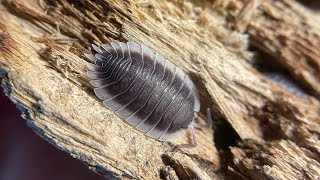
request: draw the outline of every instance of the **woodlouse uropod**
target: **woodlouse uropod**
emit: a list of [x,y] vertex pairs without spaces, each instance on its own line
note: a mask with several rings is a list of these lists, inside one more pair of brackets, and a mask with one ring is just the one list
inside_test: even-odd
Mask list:
[[[113,111],[128,123],[153,138],[163,141],[170,141],[174,139],[188,128],[191,128],[194,140],[193,144],[181,145],[184,147],[195,146],[196,142],[194,134],[194,127],[205,127],[205,125],[201,126],[197,125],[194,121],[200,108],[200,103],[196,88],[188,75],[183,72],[180,68],[174,65],[160,54],[156,52],[149,47],[132,42],[125,43],[121,42],[111,42],[111,45],[103,44],[101,49],[93,44],[92,46],[96,55],[88,54],[84,55],[92,61],[88,66],[87,74],[91,79],[90,83],[94,86],[94,91],[97,97],[102,100],[105,106]],[[211,120],[210,109],[207,110],[208,122],[207,126],[211,126]]]

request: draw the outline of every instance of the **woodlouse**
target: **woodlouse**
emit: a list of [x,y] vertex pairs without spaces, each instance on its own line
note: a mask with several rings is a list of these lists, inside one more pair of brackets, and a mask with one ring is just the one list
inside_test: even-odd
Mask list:
[[[88,66],[87,74],[91,79],[90,83],[94,86],[94,91],[97,97],[102,100],[105,106],[114,111],[120,117],[126,120],[126,122],[153,138],[163,141],[170,141],[176,138],[184,129],[191,128],[193,133],[194,141],[190,146],[194,146],[196,143],[194,133],[194,127],[200,127],[194,123],[194,118],[197,117],[197,113],[200,109],[200,104],[197,90],[189,76],[183,72],[180,68],[174,65],[160,54],[156,52],[149,47],[132,42],[125,43],[121,42],[111,42],[111,45],[103,44],[101,49],[95,45],[92,45],[96,55],[86,54],[84,55],[92,61]],[[208,126],[211,126],[211,117],[209,108],[207,112],[208,118]]]

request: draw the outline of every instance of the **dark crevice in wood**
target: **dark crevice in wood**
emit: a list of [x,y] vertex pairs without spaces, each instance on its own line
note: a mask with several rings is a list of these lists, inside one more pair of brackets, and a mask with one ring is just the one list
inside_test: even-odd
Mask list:
[[219,119],[214,122],[214,139],[215,145],[220,153],[223,153],[227,158],[230,154],[230,150],[229,147],[237,146],[236,145],[237,143],[240,139],[239,135],[236,132],[232,127],[230,123],[224,119]]
[[249,50],[255,52],[255,60],[252,66],[256,69],[263,75],[267,78],[276,83],[280,83],[281,84],[283,82],[277,82],[278,80],[273,78],[268,75],[273,73],[276,77],[278,75],[279,79],[279,81],[282,77],[284,84],[286,81],[290,83],[291,88],[296,89],[298,90],[296,91],[301,91],[301,94],[307,94],[311,96],[312,96],[312,92],[308,91],[308,87],[307,87],[298,80],[294,79],[294,77],[287,68],[282,65],[277,59],[267,53],[266,53],[255,47],[251,46]]
[[306,7],[311,9],[312,10],[319,11],[320,9],[320,1],[318,0],[298,0],[298,2],[299,2],[305,6]]
[[228,173],[229,172],[228,167],[229,166],[233,164],[232,155],[230,149],[232,147],[238,146],[237,145],[240,140],[240,137],[232,127],[230,123],[224,119],[219,119],[215,121],[214,122],[214,139],[215,145],[219,153],[219,156],[221,160],[221,167],[220,172],[225,176],[229,176]]

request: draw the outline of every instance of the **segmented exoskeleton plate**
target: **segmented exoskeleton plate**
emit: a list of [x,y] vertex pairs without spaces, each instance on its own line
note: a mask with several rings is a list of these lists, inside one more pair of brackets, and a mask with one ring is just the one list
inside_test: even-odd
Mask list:
[[175,138],[184,129],[188,128],[189,124],[193,121],[200,108],[199,100],[196,88],[190,78],[180,69],[164,58],[162,55],[147,47],[133,42],[124,43],[112,42],[111,46],[104,44],[101,50],[98,46],[92,45],[96,55],[86,54],[86,56],[93,61],[88,66],[89,69],[87,75],[92,79],[90,82],[94,87],[94,91],[97,97],[102,100],[105,106],[114,111],[117,115],[136,128],[151,137],[163,141],[169,141]]

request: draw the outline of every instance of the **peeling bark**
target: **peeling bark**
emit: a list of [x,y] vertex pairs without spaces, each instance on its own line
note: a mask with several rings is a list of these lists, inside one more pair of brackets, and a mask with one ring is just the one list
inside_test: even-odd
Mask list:
[[[89,168],[110,179],[219,179],[223,178],[254,179],[316,179],[320,174],[320,105],[319,101],[320,93],[320,35],[319,16],[314,10],[310,10],[293,0],[276,1],[272,0],[262,1],[257,0],[245,1],[239,0],[217,1],[137,1],[99,0],[95,1],[39,0],[2,0],[0,6],[0,74],[3,79],[2,85],[6,93],[21,111],[29,126],[40,136],[55,146],[87,164]],[[213,111],[214,125],[212,129],[197,130],[198,147],[191,149],[182,149],[175,153],[171,151],[176,145],[192,141],[190,134],[173,142],[160,142],[147,137],[124,122],[97,100],[85,74],[87,62],[82,53],[89,52],[91,43],[108,43],[114,40],[123,41],[134,41],[148,45],[188,73],[199,89],[202,109],[197,120],[201,123],[205,122],[205,108],[210,107]],[[250,45],[273,58],[272,62],[286,71],[303,86],[306,94],[300,97],[277,85],[258,71],[255,67],[254,53],[249,50]]]

